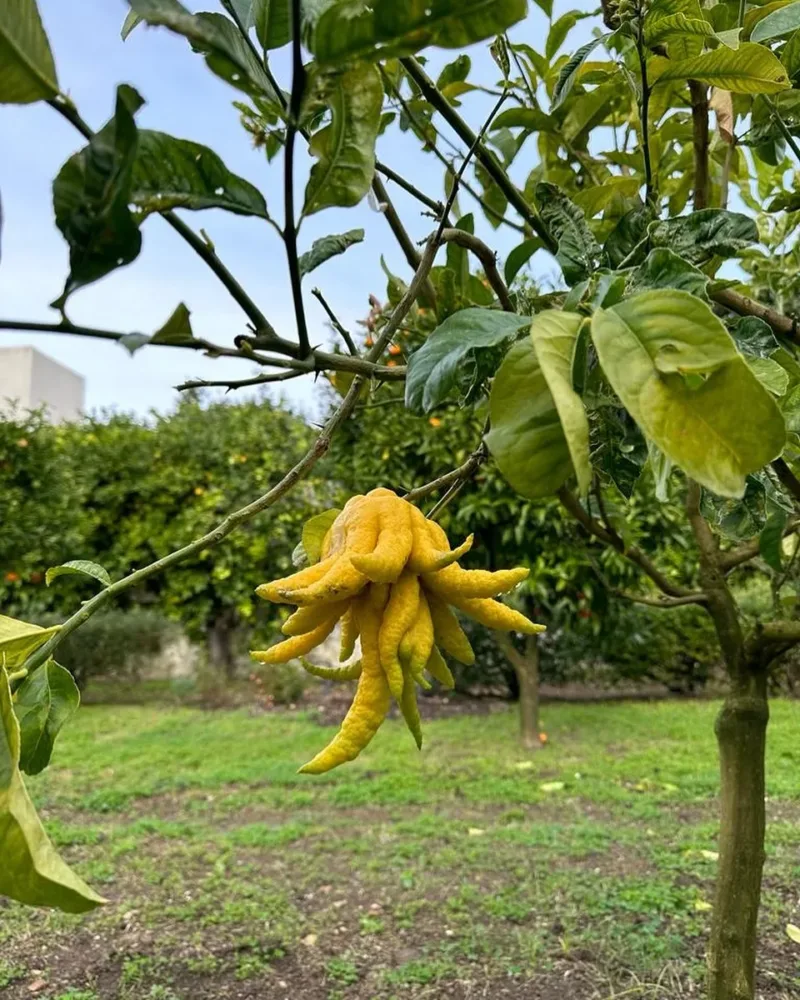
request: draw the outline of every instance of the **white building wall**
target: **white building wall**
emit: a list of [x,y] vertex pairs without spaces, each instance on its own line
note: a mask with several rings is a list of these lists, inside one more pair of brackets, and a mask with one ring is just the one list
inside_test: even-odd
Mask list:
[[31,410],[45,407],[51,422],[57,423],[79,419],[84,408],[85,386],[84,378],[31,347],[0,348],[0,414],[9,412],[15,403],[20,410]]

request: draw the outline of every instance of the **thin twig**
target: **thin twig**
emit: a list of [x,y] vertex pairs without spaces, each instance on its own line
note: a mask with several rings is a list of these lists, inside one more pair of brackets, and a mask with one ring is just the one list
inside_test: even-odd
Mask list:
[[[479,141],[475,148],[476,155],[493,180],[498,185],[514,208],[549,248],[555,249],[552,239],[536,213],[510,179],[505,170],[491,151]],[[441,94],[416,59],[409,57],[400,61],[408,74],[420,89],[424,97],[442,116],[465,144],[470,147],[475,144],[477,137],[471,128],[458,113]]]
[[[377,175],[373,177],[372,188],[375,195],[382,207],[382,212],[399,244],[410,267],[415,270],[419,267],[420,255],[407,232],[381,179]],[[422,286],[422,300],[428,307],[435,308],[436,302],[436,291],[428,277]]]
[[[645,573],[663,593],[671,597],[687,597],[694,592],[670,579],[637,546],[626,546],[620,553]],[[563,486],[557,493],[558,498],[566,509],[583,527],[590,535],[612,548],[619,550],[613,538],[602,525],[584,510],[576,496]]]
[[388,180],[392,181],[430,210],[437,218],[441,218],[444,211],[444,207],[443,203],[428,196],[404,177],[379,160],[376,160],[376,169],[382,173]]
[[407,501],[415,503],[433,493],[452,486],[454,483],[472,478],[479,468],[484,464],[488,457],[488,452],[485,445],[482,441],[478,448],[474,451],[464,463],[455,469],[422,486],[408,492],[404,497]]
[[649,112],[650,90],[647,69],[647,60],[644,39],[644,15],[640,14],[637,20],[637,34],[636,43],[640,67],[641,81],[640,114],[642,133],[642,150],[644,166],[646,193],[646,202],[651,205],[654,201],[654,191],[652,171],[649,128]]
[[204,380],[200,379],[192,380],[179,384],[175,387],[177,391],[182,391],[203,388],[225,388],[229,391],[247,387],[270,383],[282,382],[300,377],[308,373],[305,371],[287,371],[282,373],[262,374],[245,379],[226,381]]
[[325,311],[333,327],[344,341],[351,355],[358,356],[358,350],[349,331],[343,326],[329,305],[320,289],[316,287],[312,289],[312,294],[319,302]]
[[289,270],[301,358],[306,357],[310,350],[310,345],[304,306],[297,245],[298,225],[295,215],[294,196],[294,160],[296,135],[299,127],[300,112],[306,83],[306,72],[302,56],[301,29],[301,0],[291,0],[292,33],[292,84],[286,126],[286,137],[284,147],[284,195],[285,215],[283,232]]

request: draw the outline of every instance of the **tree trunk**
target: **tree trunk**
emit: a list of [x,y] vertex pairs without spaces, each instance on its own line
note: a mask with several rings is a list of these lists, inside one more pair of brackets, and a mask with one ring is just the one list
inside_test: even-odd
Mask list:
[[520,734],[522,746],[527,750],[541,749],[543,745],[540,736],[539,707],[540,703],[539,680],[539,652],[535,637],[527,636],[524,655],[518,651],[509,637],[503,634],[498,634],[497,641],[504,654],[513,666],[519,683]]
[[214,669],[224,673],[227,679],[232,679],[236,672],[236,659],[233,642],[234,632],[234,623],[232,613],[227,609],[216,616],[208,630],[207,637],[207,647],[209,663]]
[[765,814],[765,761],[766,733],[769,714],[765,673],[751,675],[753,683],[747,689],[734,691],[725,701],[716,723],[721,772],[721,807],[718,874],[708,959],[708,1000],[754,1000],[755,990],[756,932],[764,858]]

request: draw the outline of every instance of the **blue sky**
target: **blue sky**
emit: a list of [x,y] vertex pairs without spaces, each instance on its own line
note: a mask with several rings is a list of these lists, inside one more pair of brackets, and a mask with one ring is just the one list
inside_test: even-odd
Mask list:
[[[163,29],[138,28],[124,44],[118,33],[128,6],[120,0],[38,0],[55,55],[60,83],[92,127],[99,127],[112,111],[116,84],[124,81],[135,86],[147,101],[138,117],[139,124],[210,145],[230,168],[262,188],[275,217],[282,218],[281,161],[269,165],[240,126],[232,102],[242,96],[210,73],[184,40]],[[67,267],[67,247],[53,223],[51,183],[60,166],[83,142],[77,132],[45,104],[0,107],[0,183],[4,212],[0,274],[0,314],[4,318],[54,321],[58,316],[47,306],[62,289]],[[72,297],[68,313],[74,322],[123,331],[153,332],[182,300],[189,306],[196,334],[225,344],[245,329],[245,317],[207,268],[162,220],[154,216],[144,225],[144,250],[136,262]],[[213,360],[178,349],[144,348],[132,358],[118,345],[65,336],[0,332],[1,345],[31,344],[86,376],[89,409],[112,407],[127,411],[169,410],[175,403],[175,384],[188,377],[245,378],[253,371],[245,361]],[[303,223],[301,251],[322,235],[363,226],[367,241],[325,265],[306,286],[320,285],[343,321],[351,326],[368,311],[368,294],[385,295],[385,278],[379,265],[382,253],[391,269],[407,279],[410,273],[383,217],[364,202],[354,210],[324,210]],[[273,230],[264,223],[218,211],[182,214],[194,228],[205,227],[221,256],[283,336],[293,337],[295,326],[283,248]],[[442,192],[442,171],[436,160],[419,152],[415,140],[392,128],[379,142],[379,156],[437,198]],[[413,238],[423,240],[433,223],[421,215],[417,204],[391,184],[389,189]],[[313,380],[297,379],[278,390],[306,413],[315,412]],[[519,240],[510,229],[493,233],[477,211],[479,229],[504,256]],[[308,293],[307,309],[313,342],[330,340],[321,308]],[[516,36],[537,44],[546,30],[546,20],[536,7]],[[481,45],[473,50],[478,78],[493,84],[498,74]],[[535,163],[535,142],[528,142],[515,167],[522,179]],[[488,103],[481,96],[464,105],[464,111],[477,127]],[[282,84],[288,85],[287,51],[276,53],[272,66]],[[302,150],[296,181],[301,194],[310,161]],[[434,70],[454,54],[429,52]],[[186,4],[193,9],[216,9],[212,1]],[[538,267],[551,268],[546,256]]]

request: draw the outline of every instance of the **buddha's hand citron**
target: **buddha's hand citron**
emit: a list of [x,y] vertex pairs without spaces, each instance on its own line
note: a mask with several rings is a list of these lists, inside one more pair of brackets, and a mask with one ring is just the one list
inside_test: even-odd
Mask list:
[[[527,577],[529,570],[522,568],[498,571],[464,570],[457,561],[472,548],[473,536],[453,550],[442,527],[426,519],[419,509],[387,489],[379,489],[351,498],[325,535],[320,561],[292,575],[257,588],[258,595],[268,600],[298,607],[282,627],[288,638],[265,651],[254,651],[252,657],[271,665],[299,658],[310,673],[329,680],[358,680],[354,700],[335,739],[300,771],[318,775],[358,756],[377,732],[394,697],[419,747],[422,743],[421,723],[416,697],[417,686],[429,687],[426,672],[451,689],[454,682],[440,649],[466,664],[474,663],[474,653],[452,607],[492,629],[537,634],[545,629],[494,598],[510,590]],[[308,663],[304,657],[328,638],[340,620],[342,624],[341,660],[349,660],[359,639],[362,658],[351,666],[327,668]]]

